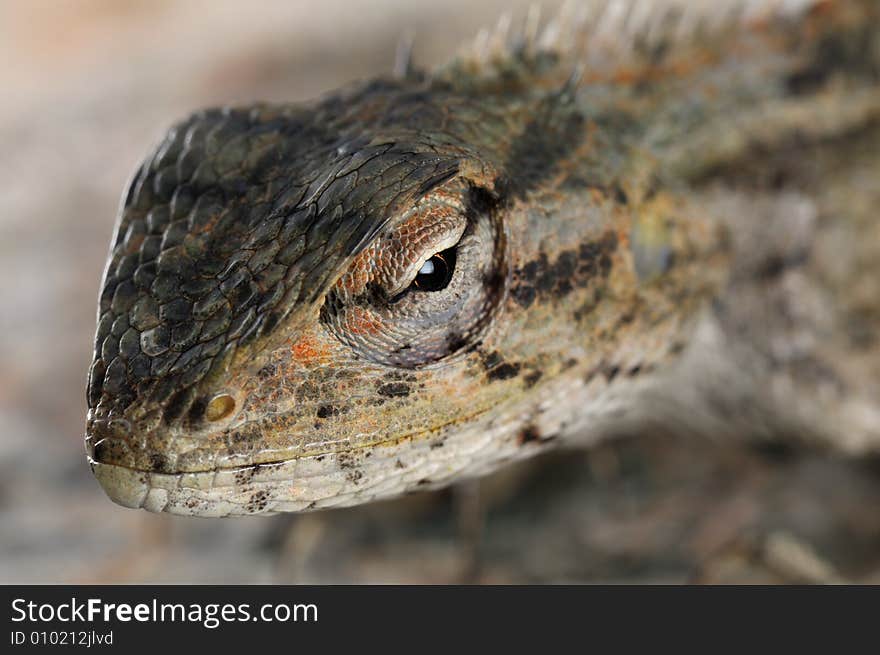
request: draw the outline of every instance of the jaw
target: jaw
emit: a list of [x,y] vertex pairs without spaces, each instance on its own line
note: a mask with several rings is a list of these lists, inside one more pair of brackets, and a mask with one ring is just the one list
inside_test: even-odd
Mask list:
[[200,471],[165,473],[138,470],[89,458],[93,473],[111,499],[122,506],[181,515],[212,517],[263,515],[356,505],[413,491],[438,488],[466,478],[487,474],[508,462],[532,456],[577,437],[601,439],[607,419],[625,410],[639,381],[616,379],[613,383],[602,375],[585,376],[583,370],[571,369],[570,374],[546,384],[538,393],[472,417],[468,422],[448,424],[437,429],[392,440],[321,454],[303,455],[280,461]]
[[92,471],[111,500],[126,507],[191,516],[220,517],[307,511],[332,507],[349,506],[398,495],[414,489],[428,489],[443,486],[458,478],[488,473],[503,462],[533,453],[524,451],[516,437],[518,422],[489,420],[396,441],[324,454],[304,456],[277,462],[186,473],[162,473],[138,470],[89,458]]

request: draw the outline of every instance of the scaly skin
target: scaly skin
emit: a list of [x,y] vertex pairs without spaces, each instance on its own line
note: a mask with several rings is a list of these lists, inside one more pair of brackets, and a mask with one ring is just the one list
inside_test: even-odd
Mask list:
[[137,172],[126,193],[103,282],[94,360],[90,373],[86,446],[93,471],[111,498],[122,505],[183,514],[217,516],[295,511],[357,503],[472,476],[560,444],[588,443],[624,432],[662,428],[719,437],[799,438],[859,453],[880,448],[880,282],[880,127],[880,10],[869,0],[807,3],[806,9],[682,28],[691,14],[659,13],[627,32],[613,12],[538,43],[526,33],[516,42],[462,55],[431,75],[415,73],[359,84],[309,104],[205,110],[176,126]]

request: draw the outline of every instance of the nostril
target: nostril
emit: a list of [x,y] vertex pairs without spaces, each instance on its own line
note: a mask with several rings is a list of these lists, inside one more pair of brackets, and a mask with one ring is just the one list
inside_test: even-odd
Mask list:
[[93,419],[88,421],[86,431],[86,445],[87,453],[95,460],[101,462],[108,462],[114,449],[120,448],[123,444],[127,443],[131,435],[131,425],[129,421],[121,418],[111,419]]
[[86,443],[89,454],[95,461],[103,463],[117,463],[124,455],[128,451],[131,433],[131,425],[128,420],[117,418],[111,419],[98,419],[90,421],[87,426],[87,436]]
[[109,444],[104,438],[95,443],[92,456],[95,461],[105,463],[109,460]]

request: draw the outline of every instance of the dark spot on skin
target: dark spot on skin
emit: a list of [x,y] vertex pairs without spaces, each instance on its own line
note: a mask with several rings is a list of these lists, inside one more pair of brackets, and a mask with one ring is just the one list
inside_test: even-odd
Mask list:
[[395,463],[395,468],[400,469],[404,469],[405,467],[404,463],[399,459],[397,459]]
[[252,429],[248,432],[247,428],[243,430],[238,430],[233,433],[230,438],[230,442],[238,444],[255,441],[259,439],[261,435],[257,429]]
[[768,183],[769,188],[776,191],[782,190],[789,186],[790,182],[790,175],[788,171],[780,170],[770,172]]
[[204,417],[206,408],[209,400],[205,397],[198,397],[193,403],[188,412],[188,420],[190,424],[199,423]]
[[509,379],[516,376],[521,368],[519,364],[504,363],[488,372],[487,376],[489,380],[502,380]]
[[514,272],[514,282],[511,288],[511,295],[520,306],[527,308],[535,301],[536,297],[563,298],[577,288],[585,287],[598,276],[605,278],[609,275],[612,265],[612,253],[616,250],[618,243],[616,233],[608,232],[598,240],[583,243],[576,249],[561,251],[554,262],[550,263],[546,254],[542,252],[538,257]]
[[519,363],[509,363],[504,361],[500,354],[496,350],[488,353],[481,353],[482,364],[487,373],[487,378],[492,381],[508,379],[514,377],[518,374],[521,367]]
[[271,378],[275,376],[277,370],[275,365],[271,364],[268,364],[260,368],[256,375],[260,380],[264,381]]
[[271,332],[280,320],[280,315],[274,312],[265,317],[262,328],[263,333],[267,333]]
[[539,256],[539,259],[528,262],[521,271],[521,275],[523,279],[531,283],[534,283],[539,273],[547,268],[547,258],[546,254],[542,252]]
[[877,52],[874,48],[875,29],[867,24],[860,24],[844,29],[829,30],[815,45],[806,66],[790,75],[786,81],[786,89],[790,95],[799,96],[817,92],[838,73],[866,78],[871,83],[875,83],[880,77],[880,59],[869,54]]
[[180,417],[189,408],[190,404],[193,400],[194,390],[190,388],[185,388],[173,395],[170,402],[165,407],[163,417],[166,423],[170,422]]
[[521,307],[526,308],[530,307],[533,303],[537,295],[535,288],[531,286],[519,286],[513,288],[511,291],[511,295],[514,299]]
[[416,378],[413,374],[403,371],[390,371],[383,376],[383,379],[395,381],[415,382]]
[[459,333],[455,332],[450,332],[446,338],[447,346],[450,352],[454,352],[459,350],[464,347],[467,343],[466,339]]
[[798,96],[810,94],[818,90],[824,85],[828,78],[829,70],[814,66],[796,72],[789,76],[786,82],[786,88],[789,95]]
[[610,382],[614,380],[617,376],[620,371],[620,366],[614,365],[605,370],[604,373],[607,381]]
[[789,270],[806,264],[809,258],[809,252],[805,250],[800,251],[784,255],[775,255],[768,258],[762,264],[760,268],[757,272],[757,276],[762,279],[769,280],[777,277]]
[[617,327],[623,326],[632,323],[635,319],[635,311],[631,310],[621,315],[617,322]]
[[601,255],[599,259],[599,269],[601,277],[606,277],[609,275],[612,265],[612,260],[610,255],[608,251],[604,251]]
[[573,276],[576,269],[577,257],[574,251],[564,251],[559,256],[555,265],[555,275],[562,280],[569,280]]
[[246,508],[248,512],[255,513],[263,510],[267,508],[268,494],[264,489],[253,494],[248,501]]
[[152,453],[149,459],[151,470],[162,473],[170,472],[166,470],[168,464],[166,458],[162,455],[158,453]]
[[537,428],[531,424],[527,424],[520,432],[517,438],[517,442],[519,445],[523,445],[541,440],[541,435]]
[[502,169],[509,172],[509,177],[504,186],[514,195],[521,198],[530,190],[536,188],[556,170],[558,164],[577,148],[584,138],[584,118],[571,106],[562,106],[557,96],[550,96],[542,106],[537,108],[537,117],[527,125],[520,135],[513,142],[508,159]]
[[600,362],[600,363],[592,368],[585,374],[584,379],[585,384],[589,384],[600,372],[604,372],[606,370],[606,366],[604,362]]
[[442,448],[445,443],[445,441],[446,440],[443,439],[433,442],[430,443],[429,448],[433,450],[435,449]]
[[[494,210],[500,205],[504,203],[502,196],[494,194],[492,191],[483,187],[471,185],[469,189],[467,201],[468,201],[468,213],[472,215],[477,214],[486,214]],[[499,189],[502,188],[499,184]]]
[[578,364],[577,360],[573,358],[569,358],[562,364],[561,369],[563,371],[569,370]]
[[641,365],[637,365],[630,368],[627,372],[627,376],[630,377],[634,377],[638,376],[641,372],[642,371],[642,367]]
[[526,374],[523,379],[526,389],[530,389],[539,381],[542,376],[542,372],[538,370],[534,370]]
[[503,359],[497,351],[492,351],[490,352],[481,352],[480,354],[483,367],[488,370],[497,366],[504,361]]
[[244,486],[248,482],[255,476],[256,472],[256,467],[247,467],[239,470],[235,472],[234,477],[236,485],[240,486]]
[[341,412],[338,408],[332,405],[322,405],[318,407],[316,414],[317,417],[323,419],[338,415]]
[[427,479],[421,479],[416,483],[418,487],[419,486],[423,486],[428,485],[432,482],[431,481]]
[[354,484],[358,484],[364,476],[363,472],[357,467],[357,457],[352,450],[349,452],[342,452],[337,455],[337,461],[340,469],[346,471],[346,479]]
[[504,283],[504,274],[500,271],[496,270],[488,274],[483,275],[482,280],[483,285],[488,295],[495,297],[501,294]]
[[410,386],[401,382],[384,383],[377,387],[377,393],[383,396],[390,397],[407,397],[410,393]]
[[768,461],[776,463],[784,463],[791,460],[794,456],[795,452],[791,445],[780,441],[764,441],[753,444],[752,449]]

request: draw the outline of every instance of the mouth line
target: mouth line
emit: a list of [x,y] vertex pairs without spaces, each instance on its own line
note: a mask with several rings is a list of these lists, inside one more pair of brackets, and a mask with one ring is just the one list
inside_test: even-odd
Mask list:
[[[110,466],[139,474],[174,476],[215,474],[223,472],[237,472],[284,465],[297,460],[311,459],[355,451],[362,451],[366,449],[378,448],[418,439],[427,438],[449,426],[468,422],[485,415],[497,402],[466,415],[435,426],[429,429],[409,433],[374,442],[342,448],[306,451],[291,457],[247,464],[191,470],[161,471],[139,468],[111,462],[103,462],[94,458],[94,446],[98,445],[93,443],[92,452],[87,451],[86,455],[90,465]],[[86,443],[90,443],[87,436]]]
[[[441,432],[444,427],[477,419],[488,412],[491,405],[430,429],[343,449],[324,449],[272,461],[192,471],[162,472],[132,468],[124,465],[98,461],[87,452],[87,460],[102,489],[115,503],[130,508],[142,508],[154,513],[166,512],[190,516],[219,517],[306,511],[348,504],[359,495],[365,497],[390,474],[390,479],[397,479],[397,468],[394,475],[376,468],[384,460],[392,469],[397,455],[394,450],[380,455],[372,464],[376,485],[357,486],[361,476],[353,477],[341,458],[343,454],[417,441],[424,444],[425,452],[448,452],[431,446],[430,436]],[[340,458],[316,465],[304,463],[339,453]],[[433,458],[421,456],[420,468]]]

